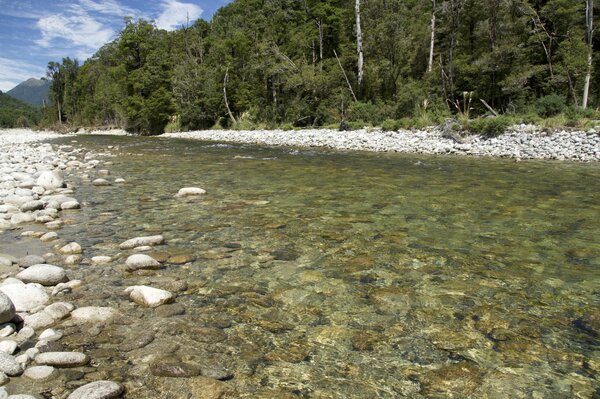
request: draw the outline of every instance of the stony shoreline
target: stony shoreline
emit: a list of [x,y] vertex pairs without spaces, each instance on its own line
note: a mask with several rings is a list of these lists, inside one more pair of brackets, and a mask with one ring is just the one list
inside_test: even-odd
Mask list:
[[469,136],[464,138],[448,137],[439,129],[435,128],[413,131],[384,132],[380,130],[368,131],[364,130],[341,132],[335,130],[261,131],[225,131],[213,130],[163,134],[162,137],[278,146],[318,147],[332,149],[383,152],[412,153],[434,155],[452,155],[525,159],[562,160],[591,162],[600,160],[600,134],[593,132],[569,132],[563,131],[551,134],[542,133],[535,126],[521,125],[496,138],[486,139],[479,136]]

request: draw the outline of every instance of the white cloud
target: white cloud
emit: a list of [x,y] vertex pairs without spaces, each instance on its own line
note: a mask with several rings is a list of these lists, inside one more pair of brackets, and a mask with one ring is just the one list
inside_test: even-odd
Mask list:
[[121,17],[128,16],[134,17],[142,13],[139,11],[123,5],[114,0],[101,0],[97,1],[91,0],[80,0],[79,4],[80,3],[83,8],[89,11],[97,12],[103,14]]
[[32,65],[26,62],[0,57],[0,90],[5,92],[13,88],[20,83],[30,78],[34,77],[39,78],[45,75],[45,69],[38,66]]
[[168,30],[174,30],[179,28],[188,22],[188,18],[191,23],[200,17],[203,11],[202,8],[195,4],[187,3],[183,3],[176,0],[167,0],[162,3],[163,8],[161,13],[156,21],[157,28]]
[[86,13],[78,13],[71,15],[53,15],[39,19],[37,25],[41,32],[43,37],[35,42],[41,47],[48,48],[52,46],[55,40],[64,40],[75,46],[83,47],[89,50],[95,50],[99,48],[110,40],[114,34],[113,29],[104,25]]

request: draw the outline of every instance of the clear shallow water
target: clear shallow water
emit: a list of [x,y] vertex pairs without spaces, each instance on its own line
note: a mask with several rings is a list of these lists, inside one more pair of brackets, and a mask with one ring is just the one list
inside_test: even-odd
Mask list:
[[[86,371],[86,379],[111,378],[125,382],[129,397],[218,397],[203,378],[178,379],[153,376],[147,365],[159,362],[195,364],[210,369],[229,370],[230,397],[383,398],[531,398],[600,397],[600,219],[600,167],[596,164],[552,163],[279,149],[178,140],[107,137],[79,137],[74,145],[101,152],[114,145],[110,176],[126,178],[126,185],[101,188],[77,179],[77,198],[89,202],[59,234],[82,243],[86,257],[122,254],[121,259],[108,266],[82,265],[71,273],[85,280],[87,287],[64,298],[80,305],[109,305],[119,308],[124,318],[108,328],[68,332],[65,342],[70,348],[85,347],[98,367]],[[163,270],[134,276],[123,271],[122,263],[129,252],[119,252],[118,243],[134,236],[163,233],[168,243],[153,252],[159,257],[182,254],[196,259],[183,265],[167,264]],[[154,310],[137,307],[120,294],[125,286],[143,284],[171,287],[177,279],[189,285],[174,304]],[[175,199],[174,194],[184,186],[203,186],[209,195],[195,200]],[[144,348],[125,352],[123,345],[147,331],[153,331],[156,339]]]

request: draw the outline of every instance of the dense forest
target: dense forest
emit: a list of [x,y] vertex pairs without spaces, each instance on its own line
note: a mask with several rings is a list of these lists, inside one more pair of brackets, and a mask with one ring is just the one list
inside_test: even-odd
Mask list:
[[193,20],[173,33],[158,29],[151,21],[127,19],[120,35],[83,64],[69,58],[47,65],[54,106],[45,118],[77,126],[118,126],[139,134],[156,134],[168,129],[199,129],[215,127],[304,127],[346,123],[382,125],[395,121],[424,119],[425,124],[452,115],[469,118],[486,115],[519,115],[524,121],[566,112],[570,117],[593,112],[600,96],[600,76],[594,52],[593,0],[237,0],[215,13],[211,21]]
[[42,115],[40,109],[12,97],[0,91],[0,128],[31,127],[39,123]]

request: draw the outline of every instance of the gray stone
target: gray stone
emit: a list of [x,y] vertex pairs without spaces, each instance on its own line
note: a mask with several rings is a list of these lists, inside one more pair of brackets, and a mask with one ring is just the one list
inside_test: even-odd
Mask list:
[[82,252],[82,248],[79,244],[75,242],[72,242],[68,244],[59,249],[59,252],[64,255],[68,255],[81,254]]
[[100,179],[95,179],[92,183],[92,185],[97,186],[110,186],[111,184],[110,182],[105,179],[99,178]]
[[118,397],[123,392],[123,388],[120,384],[110,381],[96,381],[77,388],[66,399],[110,399]]
[[0,341],[0,352],[5,353],[10,355],[14,354],[18,346],[17,342],[13,340],[6,340],[4,341]]
[[33,366],[28,368],[24,371],[23,376],[35,380],[47,380],[52,378],[56,373],[56,369],[51,366]]
[[150,246],[159,245],[163,244],[165,240],[162,235],[155,235],[157,236],[152,236],[138,237],[128,240],[120,244],[120,249],[124,250],[127,249],[131,249],[142,246]]
[[43,209],[45,204],[41,201],[37,200],[32,200],[34,201],[29,201],[20,206],[20,210],[23,212],[29,212]]
[[67,210],[80,209],[81,207],[80,203],[76,201],[69,201],[62,203],[60,206],[62,210]]
[[62,368],[76,367],[80,366],[85,365],[89,362],[89,358],[86,354],[79,352],[44,352],[46,353],[41,353],[36,356],[35,359],[36,364],[43,365],[47,365]]
[[146,286],[132,286],[126,288],[125,293],[129,295],[134,302],[140,305],[153,308],[171,302],[175,299],[175,295],[168,291]]
[[36,255],[28,255],[24,257],[17,260],[18,265],[24,268],[26,268],[32,266],[36,264],[41,264],[45,263],[45,259],[43,257]]
[[13,356],[5,353],[0,352],[0,372],[2,372],[9,376],[17,376],[22,374],[23,369],[19,363],[17,363]]
[[14,305],[17,312],[28,312],[42,305],[45,305],[49,299],[49,297],[43,289],[41,285],[32,283],[30,284],[13,284],[0,286],[0,291],[1,291],[8,296]]
[[128,257],[126,261],[127,270],[132,271],[143,269],[157,270],[161,268],[161,264],[149,255],[141,254],[135,254]]
[[26,283],[37,283],[46,286],[51,286],[68,281],[68,278],[64,269],[57,266],[46,264],[38,264],[30,267],[17,274],[16,278]]
[[180,189],[176,195],[176,197],[185,197],[194,196],[205,195],[206,191],[203,189],[196,187],[188,187]]
[[64,183],[64,179],[61,173],[56,171],[46,171],[41,173],[37,180],[37,185],[42,187],[46,189],[52,189],[61,188],[65,185]]
[[10,321],[14,318],[15,314],[15,307],[11,299],[5,293],[0,291],[0,324],[5,323]]
[[89,307],[83,307],[75,309],[71,314],[71,318],[76,322],[91,323],[98,323],[107,322],[113,319],[118,313],[116,309],[109,307],[96,307],[93,306]]

